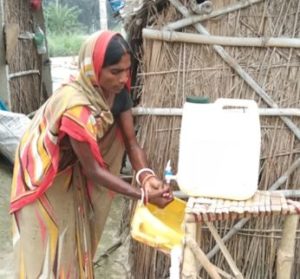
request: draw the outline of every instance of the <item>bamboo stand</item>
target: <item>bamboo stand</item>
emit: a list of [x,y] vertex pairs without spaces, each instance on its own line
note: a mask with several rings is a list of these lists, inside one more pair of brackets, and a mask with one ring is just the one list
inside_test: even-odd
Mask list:
[[287,216],[286,221],[285,219],[284,227],[280,244],[277,255],[276,269],[277,275],[277,279],[281,279],[290,278],[291,274],[292,266],[294,259],[295,241],[298,223],[299,219],[299,215],[290,215],[292,216]]
[[[183,261],[181,275],[183,279],[194,279],[198,278],[199,270],[202,266],[212,279],[222,279],[221,275],[225,278],[243,279],[243,276],[229,252],[217,230],[210,220],[242,219],[245,215],[252,217],[256,217],[266,215],[287,215],[286,219],[281,243],[279,248],[277,262],[277,279],[289,278],[291,271],[295,247],[295,236],[299,218],[300,210],[300,203],[289,199],[286,199],[281,191],[257,191],[251,199],[237,203],[233,201],[218,199],[189,198],[187,205],[184,222],[185,232],[185,237],[183,251]],[[217,245],[221,251],[231,271],[232,275],[220,269],[211,263],[207,254],[206,256],[197,243],[197,238],[200,232],[202,223],[206,224]]]
[[[188,244],[187,238],[185,238],[184,248],[183,255],[183,261],[182,278],[186,278],[195,279],[197,278],[198,271],[197,264],[194,254],[192,250]],[[188,238],[192,239],[196,239],[197,231],[197,227],[196,223],[185,223],[185,234]]]

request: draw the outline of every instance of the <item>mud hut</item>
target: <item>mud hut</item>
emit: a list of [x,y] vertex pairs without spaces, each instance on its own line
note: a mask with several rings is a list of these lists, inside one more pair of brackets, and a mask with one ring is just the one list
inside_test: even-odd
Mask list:
[[[141,108],[181,108],[187,96],[207,96],[212,102],[219,98],[253,99],[257,102],[262,113],[260,117],[262,140],[258,189],[262,190],[277,189],[298,189],[300,184],[299,156],[300,148],[299,143],[300,133],[297,112],[300,107],[300,54],[299,43],[300,29],[300,2],[296,0],[283,1],[277,0],[250,0],[246,1],[224,0],[211,0],[213,9],[205,12],[201,11],[201,1],[191,0],[159,0],[155,1],[127,1],[127,6],[124,12],[125,24],[136,58],[135,70],[137,74],[134,86],[134,95]],[[278,250],[284,237],[283,231],[288,230],[291,237],[296,241],[295,247],[299,247],[299,229],[297,225],[298,217],[294,217],[294,230],[287,229],[290,221],[282,217],[263,217],[254,219],[244,219],[238,222],[220,221],[215,224],[220,235],[226,240],[226,244],[244,278],[283,278],[276,271],[276,261],[286,261],[291,264],[292,272],[291,278],[297,279],[300,273],[299,250],[292,247],[289,256],[282,258]],[[175,172],[178,158],[178,146],[181,117],[175,115],[163,116],[150,113],[146,115],[140,115],[136,117],[139,139],[149,157],[150,164],[158,175],[162,176],[167,161],[171,159]],[[169,258],[153,249],[132,241],[132,256],[133,262],[132,273],[134,278],[168,278]],[[226,263],[208,232],[203,227],[201,246],[213,264],[226,270]],[[208,278],[208,275],[200,271],[201,278]]]
[[5,60],[4,62],[7,66],[8,91],[9,95],[7,99],[11,110],[17,112],[28,114],[36,110],[45,102],[52,92],[52,83],[50,69],[50,61],[47,52],[43,53],[39,53],[33,37],[39,28],[43,31],[46,36],[42,5],[42,1],[23,1],[12,0],[8,1],[0,1],[3,6],[3,13],[2,17],[4,25],[5,51]]

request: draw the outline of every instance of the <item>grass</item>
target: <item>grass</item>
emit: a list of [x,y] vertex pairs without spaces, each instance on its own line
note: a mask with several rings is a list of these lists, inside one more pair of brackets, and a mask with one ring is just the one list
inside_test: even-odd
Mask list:
[[49,52],[49,56],[52,57],[65,56],[69,56],[78,55],[82,42],[86,39],[86,35],[80,34],[48,34],[47,39]]
[[[47,35],[47,39],[49,56],[52,57],[67,56],[71,56],[78,55],[81,45],[83,42],[89,35],[88,33],[83,34],[83,31],[77,31],[77,33],[63,34],[65,33],[55,33],[49,32]],[[122,29],[120,23],[114,25],[111,29],[113,31],[122,33]]]

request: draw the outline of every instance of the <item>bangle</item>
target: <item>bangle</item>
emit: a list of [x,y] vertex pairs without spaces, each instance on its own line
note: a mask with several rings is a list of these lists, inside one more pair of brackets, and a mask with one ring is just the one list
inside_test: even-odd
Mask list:
[[146,175],[144,179],[143,178],[141,185],[142,183],[142,187],[144,187],[147,181],[152,178],[157,176],[154,174],[149,174],[147,175]]
[[144,204],[145,194],[145,192],[143,188],[140,189],[141,193],[141,199],[140,200],[141,204]]
[[141,184],[139,177],[141,174],[141,173],[146,172],[146,171],[151,173],[151,174],[155,175],[154,171],[152,169],[148,168],[143,168],[139,170],[136,175],[136,181],[140,186]]
[[147,189],[143,188],[142,188],[144,191],[144,200],[143,201],[144,205],[147,205],[149,197],[148,198],[148,193]]
[[148,191],[146,189],[142,188],[140,189],[141,191],[141,196],[140,203],[146,205],[147,205],[148,201]]

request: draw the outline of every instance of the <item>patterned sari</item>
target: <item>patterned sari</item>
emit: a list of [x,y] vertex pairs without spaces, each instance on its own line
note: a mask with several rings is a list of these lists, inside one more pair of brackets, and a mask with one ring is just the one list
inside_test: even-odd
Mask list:
[[94,34],[84,43],[79,56],[79,66],[80,72],[77,79],[69,84],[64,86],[57,92],[39,109],[19,145],[15,161],[11,198],[11,211],[13,218],[13,241],[16,264],[16,278],[93,278],[93,258],[105,224],[112,200],[113,194],[108,190],[100,185],[94,185],[84,175],[81,167],[71,147],[69,137],[89,145],[95,159],[101,167],[106,168],[115,175],[119,175],[124,148],[121,135],[103,95],[100,88],[95,88],[100,74],[107,45],[115,33],[106,31]]

